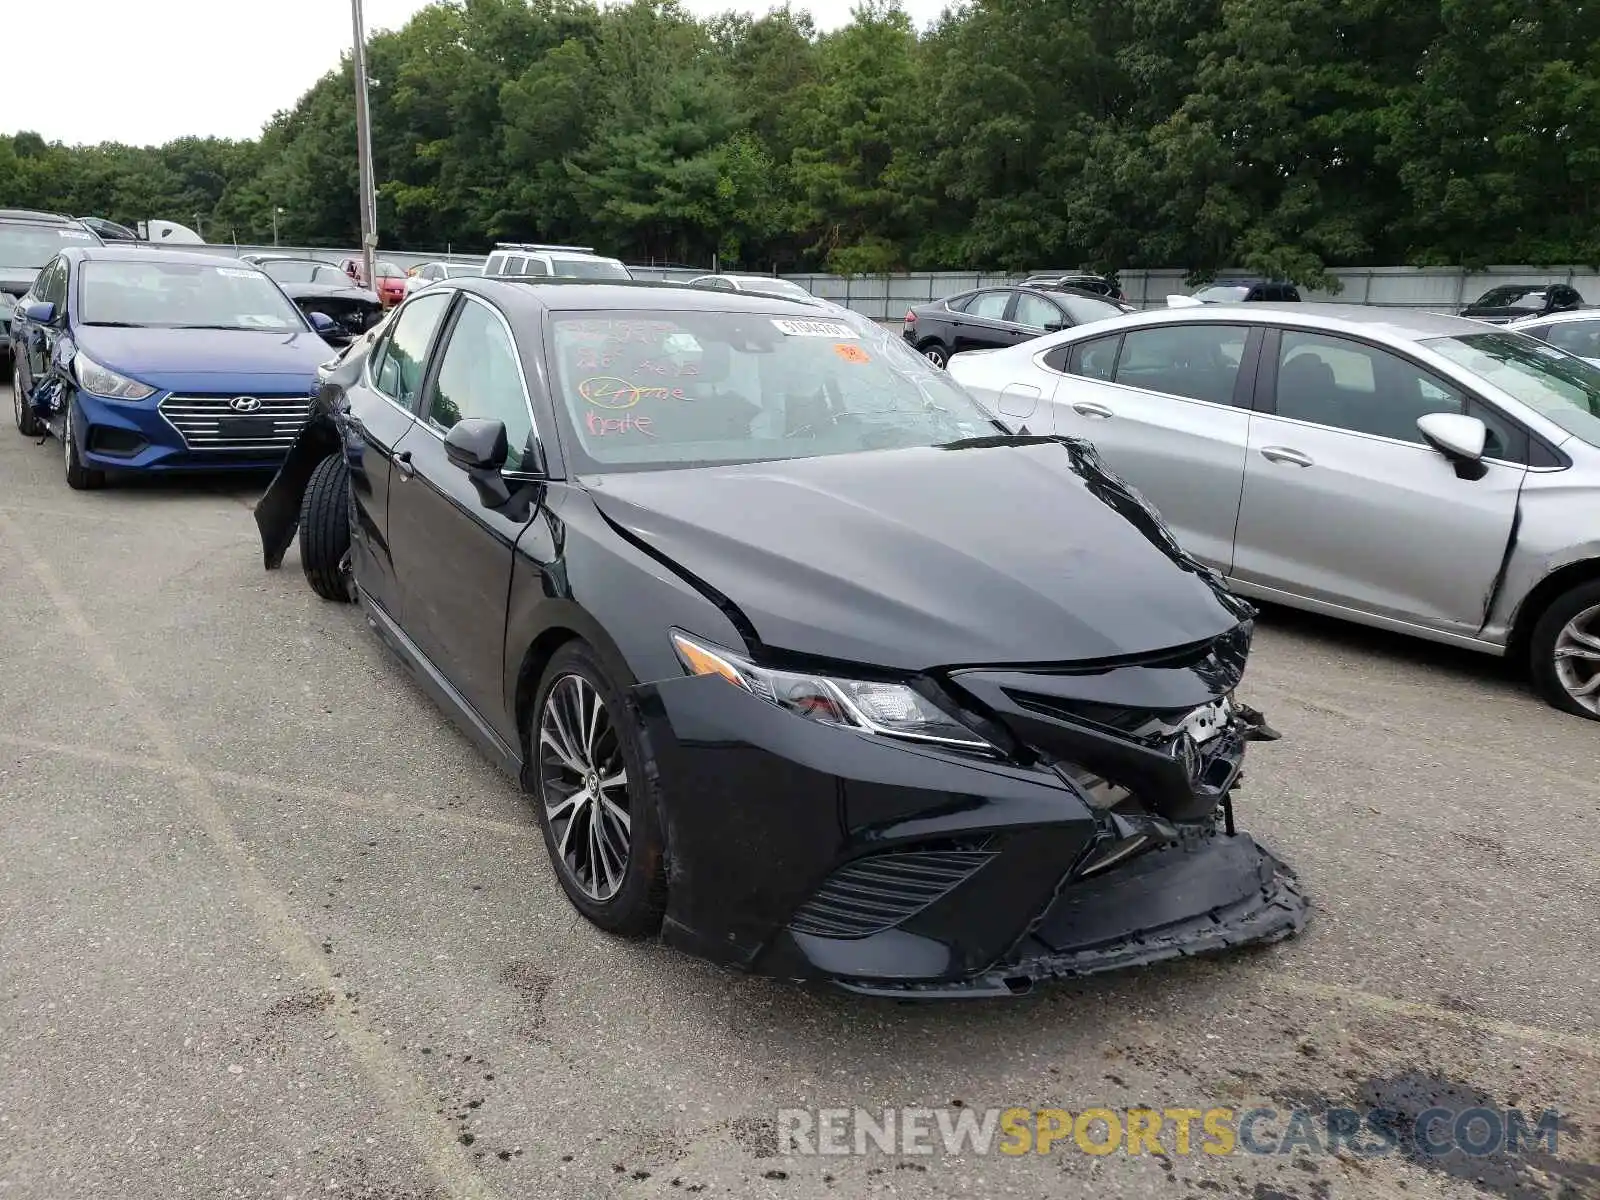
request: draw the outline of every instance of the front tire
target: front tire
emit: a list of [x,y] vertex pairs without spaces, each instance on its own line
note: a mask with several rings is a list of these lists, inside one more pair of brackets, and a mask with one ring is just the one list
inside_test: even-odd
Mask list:
[[1549,704],[1566,712],[1600,722],[1600,580],[1592,580],[1573,587],[1553,601],[1536,623],[1529,642],[1531,674],[1536,688]]
[[354,600],[351,571],[351,532],[348,464],[340,454],[325,457],[313,471],[302,498],[299,522],[299,548],[303,571],[309,585],[319,597],[333,602],[348,603]]
[[14,411],[14,420],[19,433],[26,437],[39,437],[44,432],[31,407],[23,387],[23,373],[13,365],[11,383]]
[[655,787],[636,711],[611,681],[589,645],[574,640],[556,651],[539,684],[528,731],[529,775],[547,849],[560,884],[574,907],[599,928],[622,936],[641,937],[658,932],[665,911],[667,890],[664,845]]
[[81,458],[74,423],[76,405],[69,395],[63,415],[62,436],[65,480],[72,490],[93,490],[103,487],[105,480],[104,471],[86,467]]

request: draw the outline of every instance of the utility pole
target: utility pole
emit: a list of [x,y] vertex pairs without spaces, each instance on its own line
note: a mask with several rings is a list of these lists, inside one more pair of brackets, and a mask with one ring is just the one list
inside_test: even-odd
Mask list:
[[362,0],[351,0],[354,38],[353,55],[353,68],[355,76],[360,208],[364,278],[364,285],[370,288],[376,288],[375,263],[377,243],[375,189],[371,151],[370,121],[365,53],[365,35]]

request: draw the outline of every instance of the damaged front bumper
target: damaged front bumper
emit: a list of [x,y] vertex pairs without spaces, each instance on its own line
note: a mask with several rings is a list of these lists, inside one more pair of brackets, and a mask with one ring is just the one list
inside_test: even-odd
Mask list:
[[[635,692],[659,775],[671,867],[666,938],[681,947],[743,969],[903,998],[1020,994],[1035,983],[1282,940],[1305,927],[1309,907],[1289,868],[1233,826],[1232,799],[1247,742],[1276,737],[1256,712],[1230,705],[1249,637],[1223,643],[1171,660],[1065,672],[955,671],[947,681],[1018,738],[1004,760],[862,734],[799,719],[713,677],[688,677],[641,686]],[[1214,721],[1196,739],[1195,712]]]

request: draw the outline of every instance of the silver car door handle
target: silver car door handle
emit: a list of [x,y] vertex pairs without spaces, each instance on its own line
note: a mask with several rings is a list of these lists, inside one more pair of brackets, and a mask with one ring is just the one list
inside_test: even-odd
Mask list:
[[416,470],[411,461],[412,455],[408,450],[394,456],[394,465],[402,481],[408,480],[414,476]]
[[1092,402],[1078,402],[1071,405],[1075,412],[1082,416],[1097,418],[1109,418],[1114,415],[1112,411],[1103,405]]
[[1262,456],[1275,463],[1289,463],[1303,467],[1313,466],[1314,461],[1311,457],[1297,450],[1291,448],[1278,446],[1268,446],[1261,449]]

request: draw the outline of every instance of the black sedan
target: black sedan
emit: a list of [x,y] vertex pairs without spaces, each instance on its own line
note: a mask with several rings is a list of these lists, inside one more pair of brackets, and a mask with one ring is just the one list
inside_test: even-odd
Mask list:
[[336,324],[336,332],[323,335],[334,345],[347,344],[379,321],[384,313],[378,293],[359,286],[337,266],[317,259],[262,256],[257,263],[259,269],[269,275],[308,317],[320,312]]
[[1534,284],[1501,285],[1490,289],[1462,310],[1460,315],[1495,324],[1504,324],[1516,320],[1578,310],[1583,306],[1583,298],[1572,286],[1560,283]]
[[1049,332],[1122,315],[1131,306],[1104,296],[1073,288],[1014,286],[976,289],[910,309],[903,319],[902,337],[933,365],[943,368],[954,353],[1011,346]]
[[1247,741],[1275,735],[1232,695],[1244,668],[1253,617],[1079,441],[1007,435],[954,383],[869,321],[779,299],[659,284],[560,283],[472,277],[442,281],[410,297],[381,334],[335,366],[296,448],[256,509],[267,568],[279,566],[298,533],[303,571],[321,596],[359,602],[371,624],[454,720],[531,793],[556,875],[575,908],[605,931],[651,936],[743,968],[895,995],[1010,994],[1039,981],[1285,937],[1303,926],[1307,911],[1291,872],[1233,825],[1231,796]]

